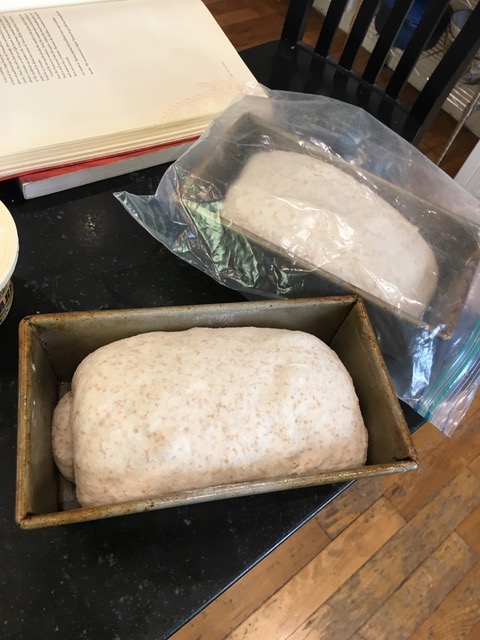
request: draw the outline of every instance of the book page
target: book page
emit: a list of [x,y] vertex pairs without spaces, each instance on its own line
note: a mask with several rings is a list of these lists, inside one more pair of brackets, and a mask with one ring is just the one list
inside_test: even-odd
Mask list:
[[175,130],[177,124],[197,118],[205,119],[221,110],[254,79],[214,19],[200,0],[119,0],[76,6],[0,14],[0,120],[2,124],[0,159],[51,146],[115,135],[130,130],[160,127]]
[[36,9],[82,4],[100,2],[109,2],[120,1],[118,0],[0,0],[0,12],[15,12]]

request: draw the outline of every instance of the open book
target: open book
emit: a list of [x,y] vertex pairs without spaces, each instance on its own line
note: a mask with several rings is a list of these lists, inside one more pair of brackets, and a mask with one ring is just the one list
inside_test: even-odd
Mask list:
[[10,177],[37,170],[130,151],[189,140],[201,134],[211,120],[227,106],[233,98],[255,84],[254,78],[201,0],[63,0],[0,0],[0,120],[2,127],[0,150],[0,178]]

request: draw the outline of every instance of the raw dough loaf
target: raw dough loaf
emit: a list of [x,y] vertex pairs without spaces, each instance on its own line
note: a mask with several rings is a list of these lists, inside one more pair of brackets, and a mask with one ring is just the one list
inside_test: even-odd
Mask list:
[[73,482],[74,478],[73,449],[71,424],[72,422],[72,393],[68,391],[60,400],[56,406],[53,414],[52,425],[52,447],[55,462],[61,473],[68,479]]
[[90,354],[78,367],[73,378],[71,398],[63,401],[57,416],[57,428],[64,434],[64,416],[71,417],[72,448],[64,437],[53,437],[56,461],[61,461],[60,469],[74,469],[78,500],[84,507],[159,496],[188,489],[359,466],[366,462],[367,435],[350,375],[332,349],[312,335],[294,330],[248,328],[195,328],[180,332],[153,332],[114,342]]
[[416,228],[395,209],[367,186],[333,165],[306,155],[293,152],[270,151],[256,154],[248,161],[236,182],[232,183],[225,197],[221,215],[224,220],[287,251],[290,256],[303,260],[315,267],[321,268],[366,292],[417,318],[422,316],[436,288],[437,282],[437,264],[433,253]]

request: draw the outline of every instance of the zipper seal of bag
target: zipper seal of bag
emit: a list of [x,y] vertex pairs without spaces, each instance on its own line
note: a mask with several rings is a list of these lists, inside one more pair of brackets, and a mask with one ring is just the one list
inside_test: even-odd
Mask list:
[[476,380],[480,372],[480,320],[476,325],[464,346],[451,363],[426,392],[417,404],[415,408],[426,420],[430,420],[441,403],[445,404],[474,381]]

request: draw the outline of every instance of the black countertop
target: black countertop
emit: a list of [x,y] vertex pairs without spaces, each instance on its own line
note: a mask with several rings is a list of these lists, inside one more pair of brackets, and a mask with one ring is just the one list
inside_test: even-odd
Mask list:
[[[160,167],[35,200],[24,201],[15,183],[0,183],[0,198],[13,214],[20,238],[20,255],[13,279],[15,290],[13,308],[0,330],[0,636],[3,640],[44,639],[161,640],[169,636],[336,496],[346,485],[334,485],[217,502],[41,530],[22,531],[14,524],[14,503],[15,497],[18,322],[25,316],[35,313],[243,301],[241,295],[225,288],[170,254],[131,218],[111,193],[124,189],[138,194],[153,193],[163,172]],[[411,429],[420,423],[415,413],[405,408]]]

